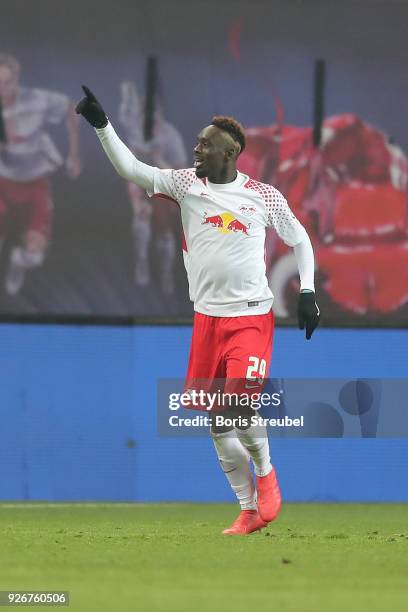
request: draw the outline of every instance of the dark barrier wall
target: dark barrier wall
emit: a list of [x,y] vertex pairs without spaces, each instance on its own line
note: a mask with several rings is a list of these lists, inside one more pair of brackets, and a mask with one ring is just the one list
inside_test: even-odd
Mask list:
[[[0,498],[6,500],[34,500],[225,501],[232,500],[229,488],[220,470],[210,438],[180,439],[159,438],[156,433],[156,382],[159,377],[184,377],[191,329],[186,327],[170,328],[147,327],[121,328],[3,325],[0,329],[0,422],[1,432],[0,459]],[[271,438],[272,458],[279,472],[284,496],[287,501],[408,501],[408,439],[322,439],[288,440]],[[282,377],[405,378],[406,374],[408,332],[399,330],[321,330],[308,343],[297,330],[277,329],[271,376]]]
[[[189,316],[191,312],[181,254],[179,211],[175,205],[146,200],[142,192],[132,190],[113,172],[92,129],[82,120],[77,125],[72,105],[82,96],[81,83],[88,84],[102,102],[117,131],[141,158],[151,164],[169,167],[191,166],[196,134],[218,113],[236,116],[247,127],[248,146],[240,161],[242,172],[279,187],[311,235],[316,253],[321,303],[331,324],[406,325],[407,316],[407,240],[408,128],[405,116],[408,96],[406,73],[406,29],[408,5],[403,2],[346,0],[340,3],[314,0],[239,1],[157,0],[121,1],[113,11],[109,2],[23,2],[2,0],[0,23],[0,275],[0,315]],[[271,232],[267,238],[267,271],[277,298],[275,306],[277,316],[293,321],[296,288],[292,279],[295,272],[287,251]],[[159,76],[156,100],[157,114],[153,141],[143,141],[146,61],[150,55],[156,56]],[[17,96],[8,101],[5,83],[10,69],[1,54],[9,54],[21,62]],[[312,145],[315,96],[323,96],[324,117],[320,148]],[[326,61],[325,87],[313,89],[315,60]],[[36,233],[37,256],[25,253],[29,231]],[[79,133],[81,154],[75,143]]]

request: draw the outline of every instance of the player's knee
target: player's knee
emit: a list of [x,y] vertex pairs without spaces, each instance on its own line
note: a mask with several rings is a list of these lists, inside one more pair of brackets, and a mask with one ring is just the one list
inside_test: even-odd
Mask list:
[[231,432],[233,430],[233,426],[223,422],[218,424],[215,420],[211,425],[211,433],[216,435],[218,434]]
[[251,417],[253,416],[254,412],[253,408],[247,403],[247,396],[240,396],[242,397],[234,398],[229,411],[234,419],[235,427],[241,430],[247,430],[251,425]]
[[45,255],[43,255],[47,245],[46,237],[40,233],[36,231],[28,231],[25,237],[24,243],[25,249],[28,253],[33,255],[34,259]]
[[232,421],[229,417],[230,416],[229,411],[224,411],[217,413],[213,413],[211,416],[211,428],[210,430],[215,442],[216,437],[221,434],[225,434],[229,432],[233,432],[234,428]]

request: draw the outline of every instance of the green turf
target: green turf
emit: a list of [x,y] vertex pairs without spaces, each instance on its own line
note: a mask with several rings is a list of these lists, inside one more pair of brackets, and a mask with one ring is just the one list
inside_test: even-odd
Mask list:
[[218,533],[235,518],[236,507],[229,505],[164,504],[160,505],[36,505],[0,504],[0,590],[70,590],[71,601],[69,609],[88,612],[113,611],[215,611],[235,612],[288,611],[397,612],[408,609],[408,507],[403,505],[361,505],[286,504],[277,522],[262,532],[243,537],[223,537]]

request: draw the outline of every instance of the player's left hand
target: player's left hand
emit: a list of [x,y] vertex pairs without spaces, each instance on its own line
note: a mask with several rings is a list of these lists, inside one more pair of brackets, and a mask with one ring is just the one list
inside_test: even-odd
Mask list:
[[103,109],[100,103],[95,96],[87,86],[83,85],[81,86],[86,96],[82,98],[76,106],[76,113],[82,115],[94,128],[99,129],[106,127],[108,123],[108,118]]
[[82,168],[80,159],[78,155],[68,155],[65,163],[65,167],[69,178],[74,179],[78,178],[81,173]]
[[298,315],[299,329],[303,330],[306,326],[306,339],[310,339],[320,320],[320,311],[315,299],[315,293],[312,291],[308,292],[301,292],[299,296],[298,309]]

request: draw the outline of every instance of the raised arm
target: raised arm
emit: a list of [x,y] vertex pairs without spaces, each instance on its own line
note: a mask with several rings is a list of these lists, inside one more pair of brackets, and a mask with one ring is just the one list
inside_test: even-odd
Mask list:
[[116,133],[112,125],[108,122],[107,126],[95,130],[100,140],[104,150],[118,174],[125,179],[133,182],[143,189],[148,191],[153,190],[154,180],[154,167],[144,163],[137,159]]
[[85,86],[83,86],[85,97],[81,99],[76,108],[76,112],[81,115],[94,127],[97,134],[107,155],[115,169],[121,177],[133,182],[145,190],[150,191],[154,189],[155,168],[144,163],[138,160],[118,136],[109,121],[101,105],[91,91]]
[[81,173],[80,150],[79,121],[79,117],[75,114],[75,110],[73,102],[70,102],[66,119],[66,124],[69,146],[68,155],[66,161],[66,167],[69,176],[74,179],[78,177]]

